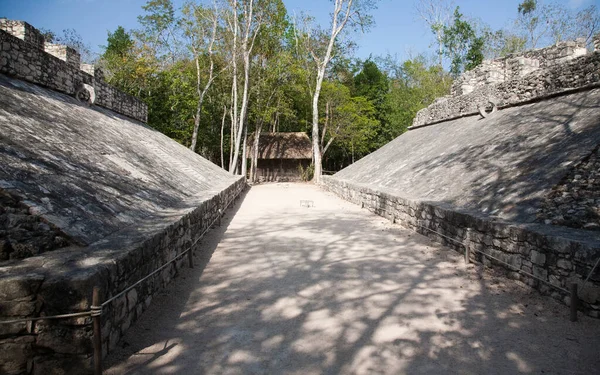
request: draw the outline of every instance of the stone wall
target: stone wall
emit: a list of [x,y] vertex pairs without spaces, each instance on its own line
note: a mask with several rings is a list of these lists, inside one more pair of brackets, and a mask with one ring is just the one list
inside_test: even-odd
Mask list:
[[[45,257],[34,257],[12,265],[9,272],[4,272],[0,278],[0,308],[2,319],[51,315],[89,310],[93,286],[100,286],[105,301],[152,272],[190,247],[198,237],[246,187],[245,180],[240,177],[235,183],[198,204],[196,208],[172,219],[170,225],[164,226],[162,222],[147,222],[140,225],[154,234],[150,235],[138,227],[124,230],[89,246],[82,252],[61,250],[50,253]],[[37,322],[33,324],[22,323],[9,325],[0,325],[0,374],[83,374],[92,372],[91,320],[87,317]],[[102,320],[103,356],[113,349],[124,333],[151,303],[153,296],[175,277],[179,268],[187,264],[187,259],[183,257],[107,306],[103,309]]]
[[80,65],[79,53],[68,47],[44,42],[43,37],[40,32],[25,22],[0,19],[0,72],[15,77],[59,91],[70,95],[74,95],[80,82],[94,87],[96,99],[95,104],[143,122],[147,122],[147,106],[142,101],[107,84],[100,73],[90,74],[98,69],[85,67],[85,72]]
[[572,168],[559,184],[555,186],[542,203],[537,215],[540,222],[551,224],[597,231],[600,230],[600,148],[597,147],[591,154]]
[[450,95],[438,99],[428,107],[419,111],[413,121],[413,126],[425,125],[479,113],[479,107],[491,108],[490,101],[494,101],[500,108],[520,104],[550,96],[568,92],[578,89],[600,84],[600,51],[587,54],[582,40],[573,42],[564,42],[547,48],[529,51],[519,56],[512,55],[505,58],[483,62],[481,66],[465,73],[454,82]]
[[36,255],[68,246],[73,243],[69,237],[51,224],[37,215],[33,215],[29,207],[17,196],[13,195],[0,188],[0,261],[12,259],[20,259]]
[[585,45],[585,40],[581,39],[574,41],[570,41],[560,42],[556,44],[545,48],[530,50],[520,54],[512,54],[505,57],[492,60],[486,60],[479,66],[463,74],[452,83],[451,95],[455,96],[467,94],[477,88],[485,85],[519,79],[538,69],[548,69],[557,66],[561,66],[574,59],[587,53]]
[[[362,206],[366,209],[416,231],[458,251],[464,252],[464,247],[444,237],[445,236],[465,244],[471,248],[471,260],[482,262],[487,265],[506,269],[508,277],[516,279],[566,304],[570,302],[567,294],[520,272],[515,269],[531,274],[555,286],[566,289],[574,282],[579,284],[581,303],[580,308],[589,316],[600,317],[600,270],[596,270],[584,288],[583,283],[597,260],[600,248],[598,241],[591,240],[587,231],[579,231],[575,230],[563,231],[540,224],[510,223],[500,221],[472,212],[461,211],[449,206],[422,201],[408,200],[381,189],[372,189],[364,185],[341,180],[333,176],[323,176],[324,187],[342,198]],[[475,250],[484,252],[513,266],[509,267],[476,253]],[[437,234],[425,228],[433,229]]]

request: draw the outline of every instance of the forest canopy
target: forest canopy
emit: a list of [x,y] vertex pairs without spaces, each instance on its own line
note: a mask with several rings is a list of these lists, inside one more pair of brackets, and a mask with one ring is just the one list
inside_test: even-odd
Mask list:
[[[328,25],[317,25],[309,14],[291,15],[281,0],[241,0],[189,1],[178,9],[168,0],[150,0],[140,9],[139,28],[129,31],[121,27],[108,32],[106,44],[96,62],[105,70],[108,82],[143,100],[149,107],[149,125],[231,172],[253,176],[253,165],[245,165],[249,159],[247,139],[258,141],[263,132],[305,132],[312,138],[316,180],[323,171],[337,171],[380,147],[406,131],[418,111],[449,92],[453,80],[463,72],[474,68],[486,58],[494,58],[571,39],[583,38],[588,46],[600,28],[600,16],[595,4],[575,13],[560,3],[525,0],[514,11],[514,20],[507,20],[508,27],[495,31],[448,0],[418,0],[413,5],[413,10],[431,36],[430,52],[401,61],[392,56],[374,56],[364,59],[354,57],[356,33],[367,32],[376,20],[371,17],[372,10],[378,5],[376,0],[331,0]],[[63,36],[52,35],[76,46],[81,41],[73,30]]]

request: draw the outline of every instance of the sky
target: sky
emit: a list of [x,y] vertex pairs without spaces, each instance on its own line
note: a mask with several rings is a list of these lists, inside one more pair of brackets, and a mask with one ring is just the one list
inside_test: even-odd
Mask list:
[[[61,35],[63,29],[75,29],[94,52],[101,52],[100,46],[105,45],[108,31],[114,31],[119,25],[131,30],[138,27],[137,17],[143,13],[141,7],[147,0],[0,0],[0,17],[25,21],[38,28],[45,28]],[[363,59],[373,56],[383,56],[389,54],[403,60],[424,53],[431,52],[432,34],[416,14],[415,7],[416,0],[379,0],[378,8],[371,13],[376,25],[367,33],[354,33],[350,36],[358,45],[356,57]],[[523,0],[453,0],[466,16],[479,19],[496,29],[507,26],[516,15],[518,4]],[[312,15],[318,23],[327,26],[332,8],[332,3],[328,0],[283,0],[290,14],[303,12]],[[576,10],[594,4],[600,5],[600,0],[557,0]],[[180,6],[184,0],[173,0],[175,6]]]

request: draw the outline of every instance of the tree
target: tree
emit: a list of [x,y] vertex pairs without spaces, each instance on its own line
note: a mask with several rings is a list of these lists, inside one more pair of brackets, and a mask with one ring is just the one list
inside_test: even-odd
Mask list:
[[111,57],[116,57],[123,58],[127,57],[130,53],[134,45],[134,43],[129,33],[128,34],[122,26],[118,26],[116,30],[112,34],[109,30],[107,40],[108,44],[105,48],[104,56]]
[[[430,104],[437,98],[447,94],[450,90],[450,86],[452,81],[438,64],[429,64],[424,56],[419,56],[413,59],[405,61],[395,70],[399,73],[392,80],[390,92],[386,97],[383,112],[389,127],[383,128],[385,132],[382,136],[382,140],[385,144],[403,133],[410,126],[417,112]],[[445,75],[446,79],[439,79]]]
[[389,82],[388,78],[379,68],[375,62],[370,59],[366,59],[362,64],[360,72],[354,76],[353,89],[353,96],[362,96],[372,101],[377,109],[380,109],[382,105],[389,88]]
[[[215,2],[214,9],[211,9],[189,2],[183,6],[183,17],[179,23],[183,29],[185,35],[189,41],[188,46],[195,64],[196,70],[196,89],[197,97],[196,113],[194,117],[194,124],[190,148],[192,151],[196,151],[197,141],[204,99],[215,78],[214,69],[215,69],[214,52],[214,47],[217,36],[217,30],[219,23],[219,14]],[[202,55],[206,55],[208,62],[208,66],[201,66],[200,62]],[[202,85],[202,72],[207,70],[208,76]]]
[[[235,124],[235,143],[233,156],[229,169],[236,175],[240,169],[238,162],[241,149],[242,153],[242,162],[241,171],[245,176],[246,170],[246,143],[247,124],[246,119],[248,106],[250,83],[251,55],[258,35],[262,25],[269,20],[269,15],[275,13],[274,8],[283,6],[280,0],[258,0],[255,7],[255,0],[229,0],[230,10],[230,16],[228,21],[230,29],[233,34],[232,50],[233,80],[232,86],[233,98],[233,120]],[[238,113],[237,74],[237,56],[242,58],[243,66],[243,85],[242,98]],[[238,46],[238,32],[240,37]]]
[[582,10],[575,15],[575,20],[572,24],[575,29],[574,34],[575,38],[580,37],[584,38],[587,46],[591,46],[593,40],[593,36],[597,34],[600,30],[600,13],[596,5],[590,5],[590,6]]
[[365,97],[361,96],[352,97],[348,87],[339,82],[331,81],[333,82],[326,81],[323,83],[322,100],[322,104],[324,115],[322,122],[321,137],[319,143],[321,155],[324,156],[335,140],[344,143],[349,144],[354,159],[355,148],[361,151],[369,150],[369,141],[374,135],[379,122],[375,117],[375,107],[371,101]]
[[506,56],[507,54],[520,53],[525,50],[526,43],[526,39],[520,36],[515,34],[509,30],[498,30],[494,32],[488,29],[485,32],[485,38],[486,44],[484,48],[484,54],[487,59],[493,59]]
[[480,64],[483,60],[483,53],[484,41],[482,37],[476,35],[474,28],[468,21],[464,20],[463,16],[460,12],[459,7],[455,7],[453,23],[444,27],[443,38],[443,42],[446,56],[450,58],[451,62],[450,72],[456,77],[466,69],[469,70]]
[[436,51],[438,58],[438,63],[441,67],[443,65],[444,45],[444,31],[452,17],[453,2],[450,0],[420,0],[416,5],[416,10],[419,16],[427,25],[432,33],[434,34],[437,47]]
[[80,54],[82,63],[92,63],[94,60],[94,56],[89,45],[84,42],[80,34],[74,29],[63,29],[61,34],[57,34],[50,30],[41,28],[40,31],[44,37],[45,42],[64,45],[74,49]]
[[314,182],[320,183],[322,172],[322,158],[320,145],[319,128],[319,98],[322,85],[327,67],[332,58],[333,49],[338,36],[349,22],[354,25],[364,29],[372,23],[371,18],[365,13],[374,7],[374,2],[366,0],[334,0],[334,8],[331,20],[331,28],[325,50],[320,52],[311,47],[310,52],[316,64],[317,70],[316,80],[313,93],[312,106],[312,131],[313,159],[315,168],[314,175]]

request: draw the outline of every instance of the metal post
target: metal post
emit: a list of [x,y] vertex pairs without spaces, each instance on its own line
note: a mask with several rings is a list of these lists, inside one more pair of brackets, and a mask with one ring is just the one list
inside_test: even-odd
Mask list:
[[193,256],[192,249],[190,248],[187,253],[188,257],[189,266],[190,268],[194,268],[193,260]]
[[570,321],[575,323],[578,319],[577,313],[578,295],[578,284],[576,283],[571,283],[570,288]]
[[102,348],[101,325],[101,317],[100,290],[97,286],[93,288],[92,304],[91,309],[92,309],[93,331],[94,362],[94,375],[102,375]]

